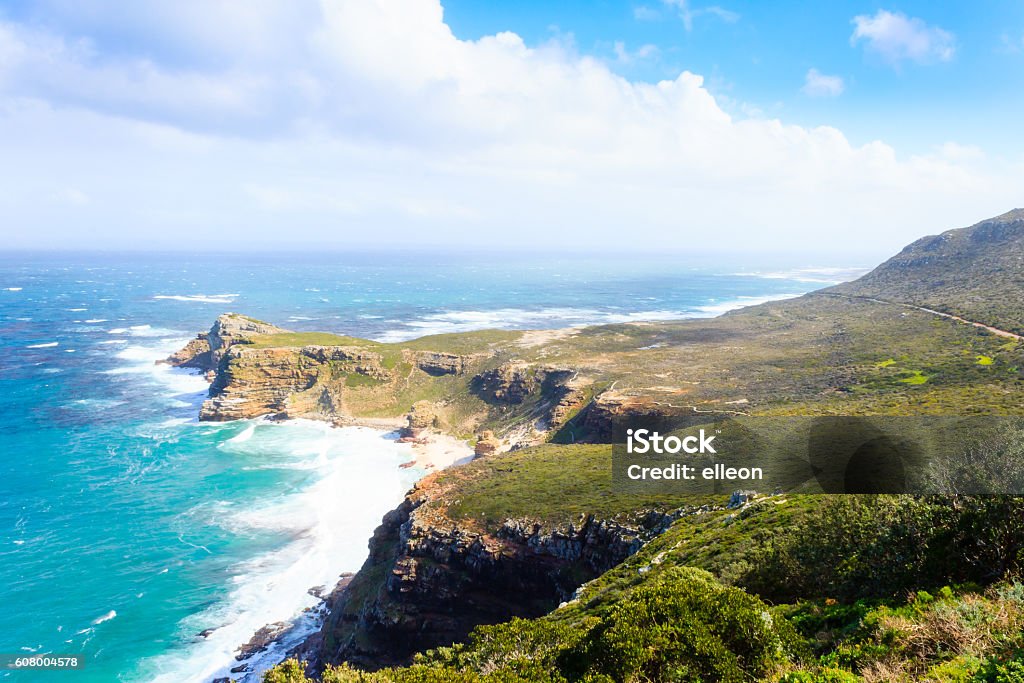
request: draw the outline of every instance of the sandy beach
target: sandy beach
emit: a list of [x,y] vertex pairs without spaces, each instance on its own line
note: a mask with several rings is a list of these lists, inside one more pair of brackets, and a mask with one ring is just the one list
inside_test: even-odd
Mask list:
[[438,433],[429,433],[413,444],[414,460],[416,467],[431,470],[443,469],[453,465],[466,463],[472,460],[474,456],[473,448],[464,441],[450,435]]

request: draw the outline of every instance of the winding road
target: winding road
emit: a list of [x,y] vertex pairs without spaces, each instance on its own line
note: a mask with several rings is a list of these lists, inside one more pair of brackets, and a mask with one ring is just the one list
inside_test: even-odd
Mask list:
[[995,335],[1018,340],[1024,340],[1024,335],[1021,335],[957,316],[932,309],[911,304],[884,300],[870,297],[821,292],[822,295],[848,299],[868,301],[876,303],[902,307],[920,311],[983,329]]

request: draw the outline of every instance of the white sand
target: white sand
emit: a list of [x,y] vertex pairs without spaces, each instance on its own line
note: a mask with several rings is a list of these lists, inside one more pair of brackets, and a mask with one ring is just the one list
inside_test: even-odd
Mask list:
[[416,467],[434,470],[446,468],[453,465],[466,463],[472,460],[474,455],[473,449],[465,442],[448,434],[430,433],[423,436],[423,442],[413,444],[413,449]]

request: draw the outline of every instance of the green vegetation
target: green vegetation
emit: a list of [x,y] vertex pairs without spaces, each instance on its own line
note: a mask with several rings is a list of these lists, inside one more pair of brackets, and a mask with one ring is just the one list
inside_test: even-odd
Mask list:
[[909,371],[909,375],[902,377],[899,381],[906,384],[917,385],[925,384],[928,380],[928,377],[921,370],[915,370],[913,371]]
[[[738,511],[714,510],[687,515],[620,565],[582,587],[576,600],[544,617],[478,627],[466,643],[419,654],[411,666],[367,674],[344,666],[327,670],[324,683],[430,681],[778,681],[782,683],[876,681],[1016,681],[1024,661],[1024,584],[999,580],[1018,571],[1024,558],[1024,500],[1005,498],[926,499],[894,496],[830,497],[798,496],[765,498]],[[306,680],[296,664],[288,663],[267,676],[268,683],[298,683]],[[768,596],[780,604],[773,608],[757,596]]]
[[624,516],[635,517],[638,510],[651,509],[667,510],[684,505],[697,505],[709,502],[711,497],[618,494],[612,491],[611,474],[611,447],[607,445],[546,445],[480,459],[462,467],[452,469],[439,474],[438,485],[443,488],[452,487],[454,493],[437,501],[437,505],[444,507],[449,519],[469,521],[486,529],[495,529],[506,519],[525,516],[548,525],[578,522],[581,516],[589,514],[601,519],[613,519]]
[[233,314],[235,316],[256,324],[260,325],[264,325],[271,326],[271,323],[261,320],[251,316],[239,314]]
[[[673,570],[631,591],[605,616],[572,623],[518,619],[501,625],[478,627],[467,644],[434,650],[418,656],[413,666],[401,669],[387,669],[368,676],[345,666],[325,672],[324,683],[345,683],[357,681],[419,682],[424,681],[536,682],[693,681],[708,680],[739,683],[766,676],[783,663],[793,660],[802,646],[794,630],[785,620],[775,618],[766,604],[743,591],[720,584],[709,573],[690,568]],[[300,683],[306,680],[297,665],[291,662],[266,676],[265,683]]]
[[870,606],[862,602],[851,605],[819,602],[799,604],[785,610],[789,619],[804,636],[824,651],[815,662],[808,662],[804,671],[782,681],[818,680],[825,671],[842,671],[851,681],[919,681],[989,683],[1016,683],[1024,680],[1024,584],[1006,581],[983,591],[945,586],[933,594],[926,591],[913,592],[908,601]]
[[365,340],[346,336],[320,332],[288,332],[275,334],[254,336],[246,343],[253,348],[301,347],[306,346],[348,346],[371,347],[376,343]]
[[983,355],[978,355],[976,361],[978,365],[992,365],[994,361],[992,357]]
[[896,364],[897,360],[890,358],[883,361],[876,363],[874,367],[881,368],[885,368]]
[[524,333],[517,331],[491,329],[467,332],[432,335],[401,343],[400,346],[416,350],[437,351],[460,354],[467,354],[488,351],[492,345],[511,343],[519,339]]

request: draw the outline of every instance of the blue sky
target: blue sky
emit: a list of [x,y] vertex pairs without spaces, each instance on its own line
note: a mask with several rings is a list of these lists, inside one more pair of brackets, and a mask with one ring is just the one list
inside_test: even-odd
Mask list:
[[176,2],[95,0],[21,0],[0,4],[0,220],[7,248],[343,248],[354,246],[735,250],[884,257],[921,235],[958,227],[1023,205],[1024,149],[1024,3],[835,2],[821,3],[661,0],[638,2],[411,0],[182,0]]
[[[492,2],[450,0],[445,3],[445,18],[456,34],[470,39],[509,29],[535,44],[554,39],[573,41],[580,52],[605,59],[615,71],[627,77],[652,81],[673,77],[685,69],[707,76],[709,91],[728,102],[725,107],[739,115],[752,109],[805,126],[832,125],[841,129],[856,143],[880,139],[896,142],[907,152],[927,152],[940,139],[984,146],[994,151],[1021,152],[1024,147],[1024,3],[1017,0],[989,0],[979,3],[949,2],[763,2],[744,0],[688,5],[698,12],[687,31],[680,7],[653,0],[646,2],[587,0]],[[871,52],[865,41],[851,45],[855,16],[875,16],[880,10],[897,13],[951,33],[954,52],[949,60],[927,60],[924,64],[909,58],[893,63]],[[802,92],[806,75],[810,69],[843,78],[844,90],[838,97],[811,97]],[[700,11],[710,5],[727,11],[726,18]],[[616,53],[617,42],[627,51],[626,60]]]

